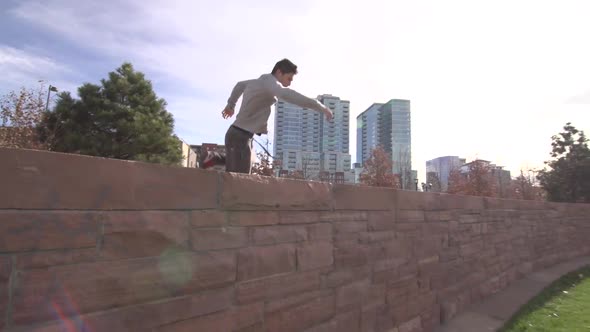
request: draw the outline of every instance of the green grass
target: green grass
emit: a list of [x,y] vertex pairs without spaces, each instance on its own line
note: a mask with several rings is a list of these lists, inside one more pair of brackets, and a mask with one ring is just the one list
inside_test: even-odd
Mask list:
[[531,332],[574,332],[579,331],[590,332],[590,265],[575,271],[567,274],[551,284],[539,294],[525,305],[498,331],[502,332],[520,332],[524,331]]

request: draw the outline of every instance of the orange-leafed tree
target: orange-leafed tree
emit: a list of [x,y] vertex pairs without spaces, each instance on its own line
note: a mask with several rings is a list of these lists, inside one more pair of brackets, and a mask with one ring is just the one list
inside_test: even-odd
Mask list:
[[482,196],[491,197],[496,196],[497,190],[491,168],[488,162],[481,160],[475,160],[467,165],[467,169],[464,173],[459,169],[453,169],[449,176],[449,193],[477,196]]
[[393,163],[390,156],[386,153],[382,147],[379,146],[373,150],[370,158],[363,165],[364,170],[360,175],[360,179],[361,183],[371,186],[382,187],[390,187],[399,188],[400,183],[393,174]]
[[448,187],[447,192],[451,194],[464,194],[467,184],[467,179],[466,175],[462,174],[459,168],[456,167],[451,169],[449,174],[448,181]]

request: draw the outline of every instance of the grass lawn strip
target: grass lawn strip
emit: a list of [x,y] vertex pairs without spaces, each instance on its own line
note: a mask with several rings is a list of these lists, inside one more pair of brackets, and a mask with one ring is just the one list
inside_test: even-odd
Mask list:
[[569,273],[557,280],[547,287],[519,310],[499,331],[502,332],[515,332],[530,331],[541,332],[545,331],[550,332],[572,332],[581,331],[590,332],[590,265]]

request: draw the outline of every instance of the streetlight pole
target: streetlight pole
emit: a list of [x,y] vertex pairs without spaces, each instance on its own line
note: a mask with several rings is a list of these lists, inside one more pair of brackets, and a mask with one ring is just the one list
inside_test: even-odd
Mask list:
[[56,92],[58,91],[56,87],[51,85],[49,85],[48,94],[46,105],[46,113],[48,110],[48,105],[50,97],[51,90],[52,91]]

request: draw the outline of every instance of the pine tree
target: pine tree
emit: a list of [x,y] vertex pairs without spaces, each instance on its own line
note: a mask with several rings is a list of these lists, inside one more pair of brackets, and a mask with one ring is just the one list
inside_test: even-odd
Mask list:
[[109,78],[101,80],[101,85],[85,84],[78,89],[79,99],[75,99],[67,92],[63,92],[58,95],[59,99],[54,110],[46,113],[39,131],[42,139],[48,142],[51,150],[120,159],[125,159],[167,164],[178,164],[182,158],[180,139],[173,135],[174,123],[173,116],[167,111],[165,100],[157,97],[150,81],[145,79],[144,74],[134,70],[131,64],[125,63],[114,72],[109,73]]
[[538,178],[542,186],[547,193],[548,199],[552,201],[563,202],[581,202],[590,203],[590,152],[584,132],[577,129],[568,122],[564,127],[565,131],[553,136],[551,156],[553,159],[544,163],[551,168],[540,171]]

